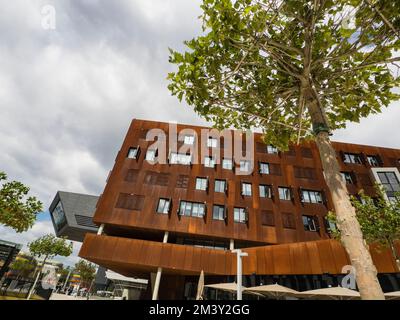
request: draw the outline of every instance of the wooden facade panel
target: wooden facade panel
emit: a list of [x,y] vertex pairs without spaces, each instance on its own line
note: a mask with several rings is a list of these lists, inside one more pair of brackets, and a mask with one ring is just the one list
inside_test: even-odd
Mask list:
[[306,243],[299,243],[295,244],[291,244],[290,247],[290,255],[291,261],[292,271],[296,270],[296,273],[301,274],[311,274],[312,270],[311,266],[307,252],[307,248],[305,244]]
[[310,265],[312,275],[313,274],[321,274],[323,273],[323,269],[321,264],[317,243],[315,242],[306,242],[305,245],[306,247],[308,260]]
[[[79,254],[83,258],[94,262],[113,267],[117,272],[121,270],[138,270],[152,272],[159,267],[164,268],[166,273],[172,273],[177,272],[183,274],[197,275],[203,270],[205,274],[226,275],[236,275],[236,255],[229,251],[217,250],[166,243],[157,242],[88,234]],[[320,240],[322,241],[269,246],[256,247],[245,249],[249,256],[243,258],[243,273],[249,275],[255,273],[259,275],[312,274],[321,274],[325,273],[340,274],[343,266],[347,264],[347,257],[342,246],[334,240]],[[379,273],[387,273],[396,272],[394,262],[388,251],[371,251]],[[104,248],[110,251],[104,252]]]
[[350,261],[346,252],[343,246],[337,241],[330,241],[330,244],[332,248],[332,251],[334,258],[336,266],[336,269],[341,271],[343,267],[343,266],[351,264],[350,263]]
[[317,242],[316,242],[319,254],[322,271],[322,273],[327,273],[336,274],[341,272],[341,267],[339,270],[337,267],[335,261],[334,256],[332,252],[332,248],[329,241],[319,241]]
[[278,269],[281,274],[291,274],[295,273],[291,265],[290,253],[290,249],[288,245],[281,245],[278,247],[274,247],[272,251],[272,260],[274,265],[274,269],[276,272]]
[[390,251],[390,249],[380,246],[375,245],[371,245],[371,255],[374,263],[377,268],[381,272],[387,273],[396,272],[397,270],[395,261]]

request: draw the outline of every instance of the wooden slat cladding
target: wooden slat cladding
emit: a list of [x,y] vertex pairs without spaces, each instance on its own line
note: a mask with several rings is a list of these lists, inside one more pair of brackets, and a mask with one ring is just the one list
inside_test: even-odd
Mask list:
[[296,229],[296,224],[294,214],[289,212],[282,212],[281,214],[283,227],[289,229]]
[[300,148],[301,152],[301,156],[305,158],[313,158],[313,154],[311,148],[306,147],[302,147]]
[[280,164],[270,163],[269,166],[270,174],[273,175],[281,176],[282,174],[282,172]]
[[189,182],[189,176],[187,175],[179,175],[176,182],[176,187],[179,188],[188,188]]
[[262,225],[267,226],[275,226],[275,221],[274,214],[272,210],[262,210],[261,213],[261,221]]
[[[148,272],[154,272],[159,267],[163,268],[163,274],[197,275],[203,270],[206,275],[236,275],[236,255],[228,251],[174,244],[106,236],[101,236],[93,234],[87,234],[83,245],[78,256],[110,268],[127,276],[133,276],[137,271]],[[341,244],[333,239],[316,241],[248,248],[243,250],[249,254],[243,258],[243,274],[248,275],[254,274],[261,275],[307,275],[328,273],[333,274],[341,274],[344,266],[351,264],[347,255]],[[372,247],[371,252],[372,256],[379,273],[393,273],[397,271],[394,261],[388,249]]]
[[170,174],[168,173],[161,173],[149,171],[146,171],[146,174],[144,179],[144,183],[147,184],[151,185],[168,186],[169,182]]
[[373,186],[373,183],[369,174],[361,173],[360,173],[356,176],[361,185],[366,186]]
[[294,166],[294,177],[300,179],[304,179],[315,180],[317,177],[316,170],[313,168],[308,168],[304,167]]
[[127,182],[135,183],[137,181],[138,177],[140,171],[137,169],[130,169],[126,171],[125,179],[123,179]]
[[116,205],[116,208],[132,210],[141,210],[143,209],[144,199],[145,197],[141,195],[134,195],[123,193],[121,193],[118,198]]

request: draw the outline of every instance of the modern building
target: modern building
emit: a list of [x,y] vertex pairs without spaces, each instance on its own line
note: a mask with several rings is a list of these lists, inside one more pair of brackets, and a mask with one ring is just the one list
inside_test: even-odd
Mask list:
[[20,251],[23,245],[7,241],[1,240],[0,241],[0,280],[7,271],[9,266],[14,260]]
[[[198,277],[203,269],[206,283],[232,281],[236,273],[236,256],[229,249],[240,248],[249,254],[243,260],[244,286],[252,286],[277,282],[301,291],[339,284],[350,261],[342,245],[330,237],[330,226],[324,217],[334,207],[325,181],[318,150],[312,141],[293,146],[285,153],[263,143],[261,134],[255,134],[246,140],[236,131],[225,131],[223,137],[208,128],[140,120],[133,120],[98,203],[94,219],[95,224],[101,225],[98,234],[87,234],[80,252],[81,257],[128,277],[137,277],[150,280],[140,299],[191,299],[195,296]],[[399,189],[400,150],[335,142],[334,144],[349,194],[355,195],[363,188],[367,194],[374,195],[374,182],[384,185],[389,200]],[[378,270],[381,283],[385,291],[400,291],[400,274],[389,250],[377,250],[372,246],[371,253]],[[156,142],[151,138],[157,136]]]
[[82,242],[86,233],[97,233],[98,228],[96,224],[93,223],[93,217],[98,199],[97,196],[88,195],[69,192],[58,191],[49,209],[51,217],[56,234],[58,237],[62,236],[66,237],[70,240]]

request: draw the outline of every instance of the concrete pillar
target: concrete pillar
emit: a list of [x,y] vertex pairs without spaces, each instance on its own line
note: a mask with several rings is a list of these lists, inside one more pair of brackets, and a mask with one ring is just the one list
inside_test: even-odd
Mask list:
[[249,255],[247,254],[249,253],[243,252],[239,249],[235,249],[237,250],[232,250],[232,253],[236,253],[237,257],[237,300],[242,300],[242,257],[247,256]]
[[[152,296],[152,300],[157,300],[158,298],[159,289],[162,272],[162,268],[160,267],[158,267],[156,277],[154,284],[153,294]],[[164,234],[163,241],[163,243],[167,243],[168,241],[169,232],[167,230]]]
[[101,224],[98,230],[97,235],[102,235],[104,230],[104,224]]

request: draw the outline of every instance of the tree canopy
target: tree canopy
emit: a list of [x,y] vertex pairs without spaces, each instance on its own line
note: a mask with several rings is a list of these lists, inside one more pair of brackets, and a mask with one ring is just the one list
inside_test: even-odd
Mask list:
[[26,278],[30,276],[33,272],[35,270],[36,264],[32,261],[30,261],[26,259],[16,259],[15,261],[10,264],[9,269],[18,273],[18,277],[22,277]]
[[72,242],[68,243],[65,238],[58,238],[51,234],[42,237],[28,244],[29,251],[34,255],[40,257],[44,256],[46,258],[44,259],[56,257],[57,255],[67,257],[72,254],[73,246]]
[[7,176],[4,172],[0,172],[0,223],[15,230],[20,233],[26,231],[34,225],[37,213],[41,212],[43,208],[42,203],[34,197],[26,197],[31,189],[20,182],[14,181],[7,181]]
[[75,271],[79,273],[80,276],[83,283],[88,284],[95,278],[96,271],[96,267],[95,265],[91,263],[81,259],[78,263],[75,264]]
[[[369,243],[378,243],[384,246],[391,246],[395,241],[400,240],[400,194],[396,194],[395,201],[388,201],[385,197],[384,190],[378,185],[375,186],[376,194],[374,197],[365,194],[363,190],[359,191],[358,196],[351,196],[351,201],[356,210],[356,214],[366,241]],[[335,215],[330,214],[328,218],[331,222],[335,223]],[[340,238],[340,232],[336,230],[334,236]]]
[[[203,35],[185,42],[188,51],[182,53],[171,50],[170,61],[178,66],[177,71],[169,74],[169,90],[181,100],[185,99],[201,115],[221,129],[232,126],[243,129],[258,127],[263,129],[266,141],[283,149],[291,142],[298,142],[303,138],[310,138],[319,128],[313,127],[310,110],[306,109],[308,94],[318,101],[330,130],[345,127],[348,120],[357,122],[363,117],[379,112],[400,96],[392,91],[400,82],[396,72],[400,42],[397,34],[365,0],[271,0],[267,1],[249,0],[204,0],[202,6]],[[392,1],[372,1],[380,8],[392,25],[399,26],[399,7]],[[382,9],[382,5],[388,5],[387,9]],[[306,87],[312,92],[307,94]]]
[[[395,242],[400,240],[400,193],[397,194],[394,201],[388,201],[385,197],[384,190],[378,184],[375,186],[376,196],[372,197],[365,194],[363,190],[360,191],[357,197],[353,196],[351,197],[351,201],[356,211],[356,215],[361,227],[362,232],[366,241],[370,244],[378,244],[384,247],[390,248],[395,259],[399,261],[400,253],[397,253],[395,246]],[[336,216],[330,213],[327,219],[331,222],[336,223]],[[340,240],[340,230],[334,230],[333,235]]]

